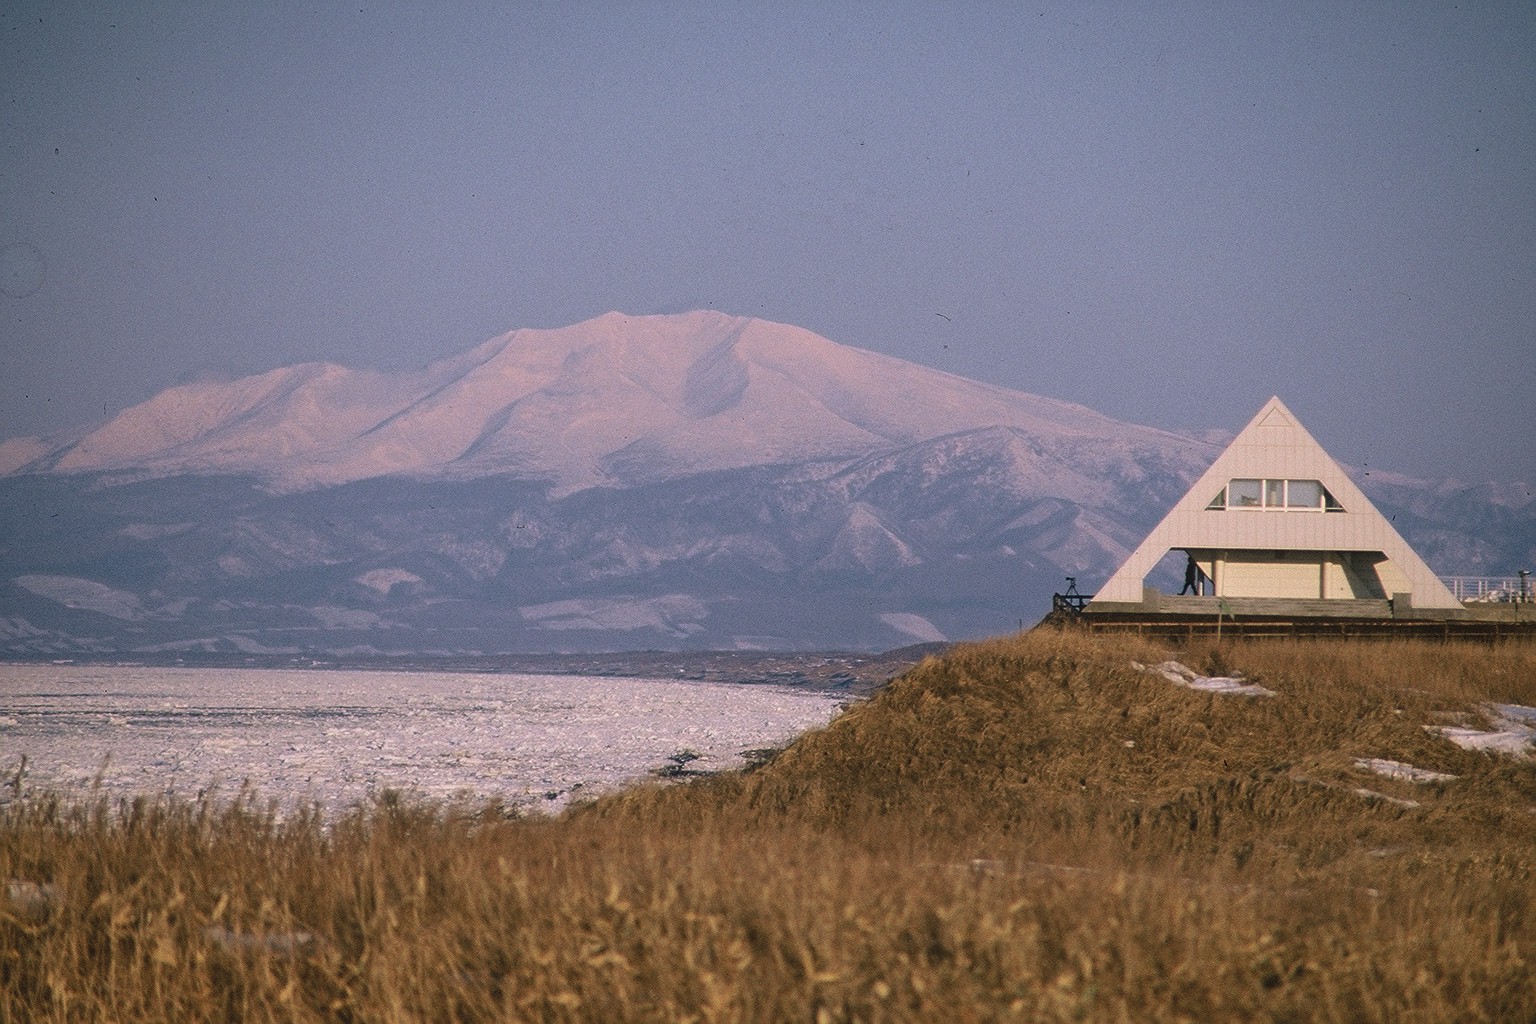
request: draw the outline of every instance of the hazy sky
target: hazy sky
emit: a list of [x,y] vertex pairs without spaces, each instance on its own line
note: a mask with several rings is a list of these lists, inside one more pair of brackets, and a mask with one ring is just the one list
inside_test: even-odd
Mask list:
[[94,4],[9,2],[0,8],[0,436],[40,433],[92,421],[202,372],[245,373],[320,358],[359,367],[414,368],[517,326],[558,327],[614,309],[638,314],[713,308],[801,325],[839,341],[1158,426],[1236,429],[1276,393],[1341,461],[1434,476],[1536,481],[1536,3],[794,3]]

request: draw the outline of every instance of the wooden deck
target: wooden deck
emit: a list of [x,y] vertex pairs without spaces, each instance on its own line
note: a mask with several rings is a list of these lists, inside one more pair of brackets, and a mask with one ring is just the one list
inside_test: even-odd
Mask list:
[[1459,619],[1394,619],[1386,617],[1358,618],[1335,616],[1257,615],[1223,615],[1219,621],[1213,611],[1210,617],[1158,612],[1106,612],[1075,614],[1052,612],[1037,627],[1069,628],[1108,634],[1131,633],[1169,640],[1189,640],[1197,638],[1313,637],[1426,639],[1440,642],[1457,641],[1499,642],[1505,640],[1536,639],[1536,620]]
[[1090,603],[1080,613],[1059,606],[1039,625],[1087,630],[1096,633],[1131,633],[1172,640],[1224,637],[1327,637],[1418,638],[1445,642],[1456,640],[1495,642],[1507,639],[1536,638],[1536,602],[1471,604],[1461,612],[1396,608],[1389,600],[1323,600],[1173,596],[1149,592],[1141,605]]

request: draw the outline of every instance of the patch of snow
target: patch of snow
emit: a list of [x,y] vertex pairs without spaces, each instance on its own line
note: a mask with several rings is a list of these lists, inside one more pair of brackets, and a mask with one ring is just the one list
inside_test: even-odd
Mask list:
[[844,524],[830,544],[830,551],[817,562],[818,568],[830,570],[855,568],[872,571],[885,571],[920,564],[922,560],[905,541],[883,523],[875,509],[863,502],[855,502],[849,510]]
[[8,910],[15,916],[27,923],[40,923],[50,915],[59,902],[59,891],[53,884],[13,878],[6,881],[5,893]]
[[1139,671],[1160,676],[1175,684],[1196,690],[1235,696],[1276,696],[1275,692],[1260,685],[1245,682],[1241,676],[1225,677],[1213,677],[1201,676],[1180,662],[1169,660],[1153,666],[1148,666],[1136,661],[1131,662],[1132,667]]
[[0,617],[0,639],[31,639],[57,635],[38,627],[21,617]]
[[144,541],[179,535],[195,528],[195,524],[191,523],[161,524],[131,524],[122,528],[118,533],[135,540]]
[[1381,802],[1408,809],[1419,807],[1419,802],[1394,797],[1362,787],[1352,787],[1301,775],[1292,775],[1295,782],[1335,791],[1347,792],[1355,796],[1374,802]]
[[1275,696],[1275,692],[1260,685],[1244,683],[1240,678],[1230,677],[1198,677],[1183,684],[1192,689],[1241,696]]
[[1536,708],[1507,704],[1488,704],[1481,707],[1495,728],[1488,729],[1454,726],[1426,725],[1424,729],[1445,738],[1465,750],[1508,755],[1523,760],[1536,759]]
[[254,575],[252,568],[246,560],[234,554],[220,555],[216,563],[221,571],[230,576],[239,578]]
[[1364,788],[1354,788],[1350,791],[1356,795],[1368,800],[1385,802],[1402,808],[1411,809],[1421,806],[1419,802],[1414,800],[1394,797]]
[[294,956],[316,943],[316,935],[306,931],[248,933],[235,931],[216,925],[210,925],[203,930],[204,936],[211,942],[231,952],[244,953],[267,953],[281,957]]
[[182,597],[158,607],[154,611],[155,617],[165,619],[175,619],[183,617],[188,609],[193,603],[193,599],[188,597]]
[[1429,784],[1449,782],[1459,779],[1457,775],[1432,771],[1398,761],[1374,758],[1358,758],[1353,762],[1357,768],[1397,780],[1411,782],[1417,784]]
[[1536,728],[1536,708],[1520,705],[1492,703],[1487,705],[1499,719],[1506,721],[1525,724]]
[[879,615],[881,621],[897,631],[922,642],[945,641],[949,638],[930,621],[921,615],[905,612],[886,612]]
[[391,588],[397,584],[403,583],[415,585],[424,582],[419,575],[400,568],[379,568],[364,573],[355,578],[358,583],[376,591],[382,595],[387,595]]
[[16,585],[36,595],[70,607],[87,610],[130,621],[143,618],[144,612],[139,598],[135,595],[92,580],[56,575],[23,575],[12,580]]
[[39,437],[17,437],[0,442],[0,475],[12,473],[49,453],[55,447]]
[[236,632],[226,635],[223,640],[238,651],[247,654],[297,654],[297,648],[272,646],[262,643],[248,635]]
[[371,611],[351,609],[334,606],[318,606],[308,610],[326,629],[363,629],[376,628],[384,624],[379,615]]
[[699,622],[708,615],[708,607],[695,597],[684,593],[645,599],[604,598],[574,599],[520,607],[518,612],[527,621],[536,623],[539,628],[553,630],[621,630],[654,629],[678,636],[686,636],[703,629]]
[[782,651],[789,645],[785,637],[767,635],[742,635],[738,634],[731,638],[732,649],[744,651]]

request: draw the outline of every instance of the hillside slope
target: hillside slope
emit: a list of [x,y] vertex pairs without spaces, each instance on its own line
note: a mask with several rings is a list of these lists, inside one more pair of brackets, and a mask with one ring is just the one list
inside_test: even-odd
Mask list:
[[[516,819],[498,804],[421,805],[387,792],[338,821],[264,811],[259,786],[229,808],[210,797],[191,806],[148,799],[79,810],[41,795],[0,812],[0,933],[9,949],[0,1019],[74,1018],[143,1021],[253,1019],[891,1021],[972,1020],[1090,1021],[1529,1021],[1535,1014],[1536,761],[1464,751],[1425,725],[1483,722],[1489,704],[1536,706],[1536,650],[1529,644],[1231,643],[1176,653],[1199,672],[1243,673],[1273,695],[1248,698],[1197,691],[1133,667],[1171,654],[1141,641],[1039,631],[930,658],[891,686],[746,772],[633,788],[550,819]],[[1426,782],[1403,777],[1408,766],[1437,773]]]

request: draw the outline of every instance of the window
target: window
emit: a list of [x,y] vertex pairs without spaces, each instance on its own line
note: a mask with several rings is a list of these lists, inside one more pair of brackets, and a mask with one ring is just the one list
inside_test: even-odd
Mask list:
[[1261,506],[1262,481],[1255,479],[1233,479],[1229,485],[1228,490],[1230,507],[1245,508],[1256,508]]
[[1234,479],[1206,505],[1207,510],[1222,511],[1233,508],[1343,512],[1343,507],[1318,480],[1258,479]]
[[1287,508],[1306,508],[1315,509],[1321,507],[1322,503],[1321,499],[1323,488],[1320,482],[1315,480],[1288,480],[1286,503]]

